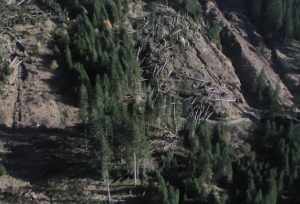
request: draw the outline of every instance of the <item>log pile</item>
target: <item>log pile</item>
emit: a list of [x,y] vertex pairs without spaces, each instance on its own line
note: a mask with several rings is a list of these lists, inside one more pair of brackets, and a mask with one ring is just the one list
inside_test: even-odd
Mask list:
[[34,5],[34,0],[4,0],[0,1],[0,34],[2,29],[7,29],[7,28],[11,29],[14,26],[21,23],[24,24],[34,24],[44,17],[46,17],[45,13],[43,12]]
[[18,74],[18,78],[25,80],[24,73],[27,69],[25,63],[24,65],[24,60],[25,60],[27,56],[26,49],[25,45],[21,42],[21,40],[16,37],[10,30],[6,29],[0,33],[0,40],[3,42],[7,42],[2,44],[2,55],[3,61],[9,64],[9,68],[13,70],[17,70]]
[[153,141],[149,144],[153,145],[154,149],[152,149],[152,152],[165,152],[171,150],[176,150],[180,141],[181,141],[181,138],[180,138],[171,132],[169,131],[165,131],[158,134],[154,135],[151,136],[150,140]]
[[151,84],[151,90],[149,94],[155,100],[158,95],[167,95],[173,98],[179,98],[180,91],[174,86],[170,85],[169,81],[176,79],[185,82],[195,84],[190,91],[190,95],[186,101],[191,107],[191,111],[187,117],[192,117],[198,122],[208,119],[215,113],[214,108],[217,103],[223,106],[223,102],[235,103],[237,99],[230,98],[225,86],[220,83],[215,83],[215,78],[210,81],[206,78],[192,76],[186,73],[182,73],[175,67],[174,60],[183,52],[187,53],[192,48],[188,40],[190,36],[194,36],[194,33],[189,22],[187,17],[181,14],[168,11],[168,9],[164,9],[153,12],[148,16],[139,19],[135,19],[137,27],[134,27],[133,34],[138,43],[137,55],[143,71],[145,73],[143,81],[147,81],[147,83]]
[[18,78],[25,79],[26,66],[24,62],[27,57],[26,46],[22,43],[22,39],[15,35],[14,29],[14,25],[21,24],[31,24],[46,14],[34,6],[34,0],[0,0],[0,54],[2,58],[2,62],[0,62],[0,66],[5,63],[9,64],[9,68],[13,69],[17,69],[18,74]]
[[0,1],[0,3],[5,4],[8,6],[20,6],[25,4],[29,4],[33,2],[33,0],[4,0]]

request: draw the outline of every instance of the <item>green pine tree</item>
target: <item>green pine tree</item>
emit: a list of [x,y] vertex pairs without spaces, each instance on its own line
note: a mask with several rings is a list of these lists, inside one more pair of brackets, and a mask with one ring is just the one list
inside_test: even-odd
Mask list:
[[282,0],[267,0],[266,10],[265,15],[266,15],[265,17],[266,29],[270,29],[274,31],[278,31],[282,25],[283,21],[283,4]]
[[68,45],[65,50],[65,54],[66,64],[67,67],[66,68],[70,70],[72,70],[73,66],[73,63],[71,51]]
[[88,92],[86,87],[83,83],[80,87],[79,105],[80,109],[80,116],[84,125],[84,133],[86,140],[86,151],[87,149],[87,127],[89,116],[89,107],[88,96]]

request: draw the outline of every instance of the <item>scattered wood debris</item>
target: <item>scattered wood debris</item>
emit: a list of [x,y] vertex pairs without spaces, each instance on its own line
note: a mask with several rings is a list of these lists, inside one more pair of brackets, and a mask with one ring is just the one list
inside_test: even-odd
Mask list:
[[[214,76],[210,76],[213,80],[208,82],[207,78],[194,76],[187,73],[182,73],[175,66],[176,56],[181,52],[188,53],[190,49],[193,49],[189,41],[190,36],[194,36],[194,32],[190,23],[185,16],[180,13],[176,13],[158,10],[157,12],[153,12],[148,16],[141,17],[140,19],[136,18],[134,20],[137,26],[133,29],[132,33],[135,39],[138,39],[137,53],[139,62],[143,68],[143,72],[148,73],[143,81],[146,81],[151,84],[151,89],[149,94],[155,100],[159,94],[167,95],[172,98],[178,98],[180,91],[175,89],[177,88],[171,85],[170,80],[174,81],[174,79],[183,79],[187,83],[194,84],[192,89],[188,97],[189,99],[185,101],[189,103],[191,107],[191,111],[188,115],[188,117],[193,117],[198,122],[209,119],[214,113],[216,104],[223,106],[223,102],[232,103],[236,102],[236,98],[230,98],[230,95],[224,84],[220,83]],[[168,104],[174,108],[176,103]],[[174,118],[177,114],[173,114]]]

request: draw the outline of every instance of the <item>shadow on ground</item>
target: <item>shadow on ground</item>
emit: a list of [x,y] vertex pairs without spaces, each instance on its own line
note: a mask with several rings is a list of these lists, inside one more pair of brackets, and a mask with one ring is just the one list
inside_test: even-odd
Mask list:
[[85,144],[85,140],[83,135],[79,133],[82,128],[79,126],[75,128],[68,128],[64,130],[59,129],[37,128],[10,129],[6,128],[0,128],[0,139],[4,145],[4,147],[8,152],[2,156],[2,161],[11,176],[28,181],[33,184],[36,182],[40,182],[48,179],[54,176],[60,176],[69,178],[82,176],[86,177],[90,175],[89,156],[86,151]]
[[[97,177],[92,165],[91,158],[86,149],[86,143],[84,135],[82,134],[83,126],[78,126],[74,128],[59,129],[39,128],[29,128],[15,129],[0,127],[0,148],[3,148],[4,153],[0,154],[3,164],[7,168],[9,175],[17,179],[30,183],[30,189],[19,189],[7,190],[6,194],[0,191],[0,200],[1,197],[10,203],[36,203],[24,196],[34,191],[37,195],[45,195],[43,196],[37,196],[39,201],[45,201],[45,203],[101,203],[107,199],[106,183]],[[120,183],[118,181],[111,183],[111,194],[116,203],[129,203],[133,204],[141,202],[141,198],[148,199],[145,194],[150,196],[151,189],[148,190],[142,186],[134,187],[133,183]]]

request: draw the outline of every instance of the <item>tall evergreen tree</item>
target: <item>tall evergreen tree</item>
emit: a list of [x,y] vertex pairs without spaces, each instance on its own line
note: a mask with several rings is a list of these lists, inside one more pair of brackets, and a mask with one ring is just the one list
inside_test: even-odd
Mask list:
[[282,0],[267,0],[266,6],[265,19],[266,29],[270,29],[277,32],[282,25],[283,21],[283,14],[284,16],[283,9],[283,4]]
[[251,5],[251,16],[254,21],[258,22],[260,20],[261,16],[262,5],[263,1],[261,0],[254,0],[248,3],[252,4]]
[[86,151],[87,149],[87,127],[89,116],[89,109],[88,92],[86,87],[83,83],[80,88],[79,107],[80,105],[80,116],[83,122],[84,126],[84,133],[86,140]]
[[67,69],[71,70],[73,67],[73,63],[71,51],[69,47],[70,46],[66,46],[65,53],[65,57]]
[[137,179],[139,179],[139,175],[140,165],[142,161],[145,157],[147,153],[147,150],[145,134],[143,124],[141,124],[141,122],[140,118],[136,115],[135,111],[132,116],[131,129],[131,137],[130,148],[132,152],[133,156],[134,170],[134,177],[135,185],[137,185]]
[[276,176],[275,170],[271,170],[270,174],[270,178],[267,180],[266,187],[265,200],[265,204],[276,204],[277,202],[277,188],[275,176]]
[[292,36],[294,32],[294,24],[293,20],[294,22],[293,15],[293,8],[294,0],[286,0],[286,7],[284,19],[284,30],[285,38],[288,38]]
[[90,132],[91,132],[93,138],[94,154],[96,158],[96,166],[101,176],[105,179],[107,186],[108,195],[109,201],[111,200],[110,191],[110,187],[109,172],[110,170],[112,153],[110,148],[110,144],[109,144],[105,134],[105,127],[102,125],[104,124],[103,117],[103,113],[101,113],[100,106],[98,106],[92,110],[93,114],[91,118],[91,128]]

